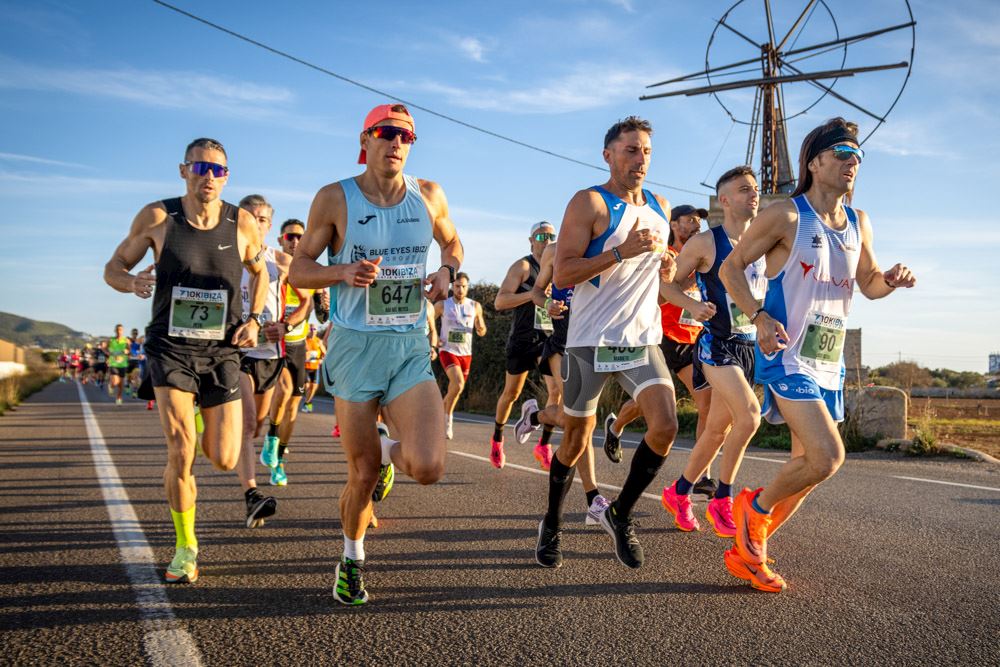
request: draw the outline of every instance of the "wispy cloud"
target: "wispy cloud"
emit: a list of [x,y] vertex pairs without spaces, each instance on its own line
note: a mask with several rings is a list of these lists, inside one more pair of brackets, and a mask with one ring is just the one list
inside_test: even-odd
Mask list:
[[294,93],[287,88],[209,75],[193,71],[143,70],[132,68],[51,68],[32,65],[6,58],[0,58],[0,88],[56,92],[126,101],[140,105],[165,109],[210,110],[213,115],[223,114],[244,119],[281,124],[302,130],[330,134],[329,123],[321,119],[297,115],[287,111],[297,101]]
[[168,192],[182,188],[181,181],[152,181],[89,177],[79,177],[60,175],[28,174],[0,170],[0,194],[13,197],[28,197],[43,196],[50,197],[58,195],[77,194],[152,193]]
[[459,37],[457,40],[457,46],[468,58],[476,62],[482,63],[486,62],[485,56],[486,48],[484,44],[478,39],[473,37]]
[[951,159],[957,159],[958,155],[955,151],[942,146],[939,139],[940,132],[933,130],[930,124],[922,120],[897,119],[881,126],[878,130],[864,145],[864,149],[899,156],[927,157]]
[[20,154],[0,152],[0,161],[14,161],[27,162],[37,164],[87,169],[92,169],[90,166],[77,163],[55,160]]
[[635,13],[635,9],[632,0],[608,0],[611,4],[624,10],[629,13]]

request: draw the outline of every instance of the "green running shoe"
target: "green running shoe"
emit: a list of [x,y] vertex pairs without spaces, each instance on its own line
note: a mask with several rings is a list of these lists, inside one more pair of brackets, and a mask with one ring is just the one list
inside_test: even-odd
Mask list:
[[379,471],[378,481],[372,495],[373,502],[381,502],[389,494],[393,487],[394,481],[394,466],[390,462],[389,464],[381,465]]
[[198,579],[197,556],[197,549],[185,547],[177,547],[174,558],[166,569],[165,577],[165,581],[172,584],[193,583]]
[[271,469],[270,484],[274,486],[287,486],[287,476],[285,472],[285,459],[279,459],[278,465]]
[[368,602],[368,595],[365,589],[363,578],[364,561],[355,561],[343,556],[341,563],[337,564],[335,572],[336,576],[336,584],[333,591],[334,599],[343,604],[353,606],[362,605]]

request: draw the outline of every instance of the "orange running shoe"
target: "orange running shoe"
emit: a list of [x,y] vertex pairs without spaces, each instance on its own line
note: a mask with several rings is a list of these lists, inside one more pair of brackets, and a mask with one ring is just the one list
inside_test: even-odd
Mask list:
[[782,591],[788,586],[781,576],[770,569],[767,563],[756,565],[746,562],[739,554],[738,550],[734,547],[724,552],[724,562],[729,572],[734,576],[743,580],[749,581],[753,588],[767,592],[777,593]]
[[766,545],[767,531],[771,521],[770,515],[761,514],[752,508],[752,501],[764,489],[760,488],[754,491],[744,488],[736,498],[733,509],[733,518],[736,528],[735,542],[737,551],[742,559],[751,565],[761,566],[766,564],[767,556]]

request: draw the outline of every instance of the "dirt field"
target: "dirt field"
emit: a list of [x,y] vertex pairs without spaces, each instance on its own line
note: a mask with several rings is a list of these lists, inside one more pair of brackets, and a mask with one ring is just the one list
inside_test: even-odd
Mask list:
[[991,399],[957,398],[948,399],[942,398],[912,398],[910,406],[910,417],[924,416],[926,414],[932,418],[943,419],[959,419],[1000,420],[1000,398]]

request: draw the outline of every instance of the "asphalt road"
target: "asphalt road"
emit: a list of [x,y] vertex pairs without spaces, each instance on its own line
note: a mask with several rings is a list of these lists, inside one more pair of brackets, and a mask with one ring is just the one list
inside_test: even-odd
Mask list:
[[[398,477],[394,491],[377,509],[381,525],[367,537],[369,605],[345,609],[331,598],[334,566],[342,551],[336,499],[346,475],[343,452],[331,436],[330,403],[317,401],[318,413],[300,416],[288,466],[289,486],[272,490],[279,500],[278,514],[262,529],[245,529],[243,497],[235,474],[216,472],[202,459],[196,464],[201,577],[195,585],[166,588],[157,582],[173,552],[173,531],[162,489],[164,446],[157,418],[136,400],[118,408],[92,386],[83,390],[94,416],[89,430],[77,386],[56,383],[0,419],[0,461],[7,478],[0,486],[0,619],[2,664],[409,665],[985,664],[1000,664],[1000,470],[987,464],[956,460],[922,460],[884,454],[851,455],[837,476],[819,488],[769,546],[790,589],[778,596],[755,591],[726,573],[721,556],[727,544],[709,531],[681,534],[653,496],[637,505],[646,564],[634,572],[614,560],[611,538],[598,527],[584,526],[584,496],[578,484],[569,495],[563,568],[549,571],[534,564],[533,547],[548,484],[526,446],[517,446],[508,430],[508,467],[498,472],[488,464],[489,418],[457,419],[444,481],[427,488]],[[783,458],[779,452],[751,451],[738,481],[747,486],[766,484]],[[679,441],[650,492],[655,495],[680,472],[691,442]],[[598,479],[619,486],[627,471],[627,462],[615,466],[598,454]],[[268,488],[262,467],[257,481]]]

